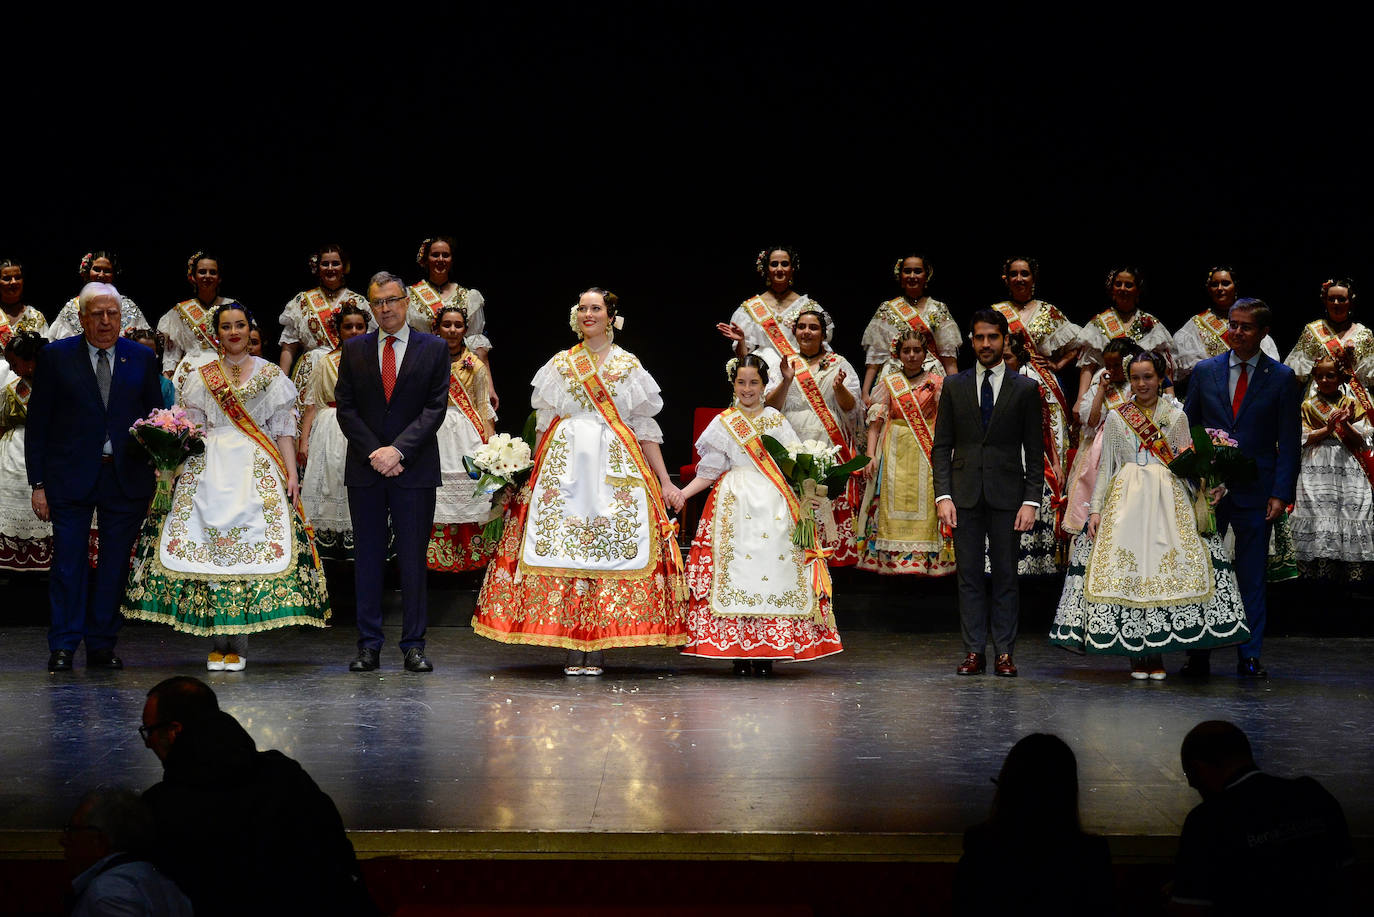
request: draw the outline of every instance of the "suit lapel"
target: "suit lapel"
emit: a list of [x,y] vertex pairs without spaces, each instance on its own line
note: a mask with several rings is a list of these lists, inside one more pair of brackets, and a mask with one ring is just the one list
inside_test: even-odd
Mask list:
[[[82,380],[81,384],[90,398],[104,410],[105,406],[101,402],[100,392],[90,357],[89,346],[83,334],[78,337],[80,344],[73,352],[73,358],[76,362],[73,368],[75,376]],[[114,378],[112,366],[112,381],[111,386],[113,391]]]

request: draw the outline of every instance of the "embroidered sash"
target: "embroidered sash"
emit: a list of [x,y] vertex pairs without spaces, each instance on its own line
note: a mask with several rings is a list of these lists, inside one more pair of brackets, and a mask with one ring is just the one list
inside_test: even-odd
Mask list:
[[904,297],[899,297],[884,303],[887,307],[914,330],[922,334],[927,343],[927,349],[934,351],[934,339],[932,331],[924,318],[920,315],[919,310]]
[[676,525],[668,518],[659,481],[645,459],[637,437],[620,416],[611,394],[598,374],[596,364],[585,344],[579,344],[568,352],[575,379],[584,389],[598,412],[623,445],[640,473],[648,496],[649,509],[659,535],[675,593],[679,599],[686,599],[686,586],[683,577],[683,563],[676,536]]
[[[1309,325],[1319,343],[1328,354],[1339,363],[1344,357],[1344,345],[1339,336],[1332,331],[1325,320],[1319,320]],[[1374,416],[1374,401],[1362,383],[1352,374],[1348,387],[1352,395],[1368,415]]]
[[[1369,481],[1374,487],[1374,450],[1358,450],[1343,438],[1339,436],[1334,437],[1356,458]],[[1325,421],[1329,421],[1330,416],[1339,408],[1340,404],[1331,404],[1320,398],[1315,397],[1307,400],[1304,404]]]
[[794,359],[795,372],[794,380],[799,386],[808,403],[824,427],[832,443],[840,447],[839,459],[842,464],[853,457],[853,451],[842,429],[825,401],[821,388],[804,359],[798,356]]
[[1099,325],[1109,339],[1114,339],[1131,337],[1129,329],[1123,325],[1118,315],[1114,309],[1109,309],[1095,316],[1092,321]]
[[333,319],[333,311],[321,288],[317,287],[305,293],[306,317],[307,326],[317,341],[327,341],[331,349],[339,347],[338,336]]
[[481,418],[459,378],[457,370],[459,364],[455,361],[451,366],[449,385],[449,400],[451,404],[457,407],[472,424],[483,443],[487,443],[488,438]]
[[22,405],[27,406],[32,392],[32,389],[27,380],[20,378],[14,388],[14,393],[16,401]]
[[1126,401],[1114,408],[1148,451],[1167,466],[1175,457],[1165,435],[1145,411],[1133,401]]
[[[994,306],[1007,318],[1009,332],[1021,334],[1027,345],[1027,350],[1030,360],[1065,415],[1066,419],[1071,419],[1067,399],[1059,383],[1055,373],[1049,361],[1039,350],[1030,329],[1023,323],[1017,310],[1007,301]],[[1046,308],[1042,303],[1041,308]]]
[[196,297],[179,303],[175,308],[178,314],[191,330],[200,343],[201,349],[213,351],[217,348],[216,339],[210,324],[212,317],[212,313],[207,311],[202,303]]
[[1043,462],[1044,479],[1050,490],[1052,507],[1056,513],[1054,531],[1058,532],[1062,523],[1067,502],[1062,467],[1055,435],[1049,399],[1041,398]]
[[781,357],[785,359],[797,353],[796,349],[788,339],[785,333],[779,324],[774,313],[763,300],[761,296],[755,296],[743,304],[743,308],[762,328]]
[[0,308],[0,348],[7,346],[14,333],[14,329],[10,322],[6,313]]
[[1215,314],[1212,310],[1207,309],[1194,316],[1192,320],[1198,330],[1208,356],[1216,356],[1230,348],[1230,338],[1229,323]]
[[[898,372],[882,377],[888,388],[891,400],[912,431],[928,462],[932,462],[933,442],[933,433],[926,418],[917,390],[913,389],[904,374]],[[922,389],[934,386],[928,381],[921,385]]]
[[[276,466],[284,485],[289,478],[286,463],[274,440],[255,421],[239,397],[224,372],[219,360],[213,360],[199,367],[199,372],[207,389],[236,428],[264,451]],[[303,505],[298,495],[292,507],[306,531],[314,566],[320,570],[320,562],[314,539],[314,529],[305,517]]]
[[[408,288],[413,297],[420,307],[420,312],[432,326],[445,304],[440,295],[427,281],[422,281]],[[467,290],[457,286],[452,302],[465,306]]]

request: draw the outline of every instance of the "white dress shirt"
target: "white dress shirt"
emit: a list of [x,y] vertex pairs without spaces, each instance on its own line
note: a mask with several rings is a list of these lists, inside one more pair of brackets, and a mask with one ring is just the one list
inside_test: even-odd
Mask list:
[[1232,350],[1229,357],[1229,369],[1228,392],[1233,404],[1237,384],[1240,376],[1240,366],[1243,364],[1247,366],[1247,391],[1250,384],[1253,384],[1261,351],[1257,351],[1253,356],[1248,359],[1243,360]]
[[[408,325],[404,325],[392,336],[396,339],[392,345],[395,357],[396,367],[398,373],[403,360],[406,347],[411,330]],[[384,331],[378,330],[378,352],[379,369],[382,364],[388,334]]]
[[[1000,361],[992,367],[988,368],[979,363],[975,369],[975,396],[981,408],[981,395],[984,378],[991,374],[991,383],[994,407],[999,396],[1006,369],[1006,362]],[[938,503],[943,500],[952,500],[952,496],[948,494],[943,494],[936,497],[935,503]],[[1023,501],[1023,505],[1039,508],[1040,503],[1036,501]]]

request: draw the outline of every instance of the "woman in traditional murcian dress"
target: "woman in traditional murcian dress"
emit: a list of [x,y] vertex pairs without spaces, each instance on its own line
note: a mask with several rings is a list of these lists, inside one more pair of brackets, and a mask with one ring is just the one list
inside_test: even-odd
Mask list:
[[1083,329],[1067,319],[1057,307],[1035,296],[1040,268],[1037,260],[1027,256],[1015,255],[1003,261],[1002,281],[1008,289],[1009,299],[991,306],[1008,318],[1009,333],[1022,333],[1031,359],[1036,362],[1039,376],[1053,375],[1064,369],[1078,356]]
[[211,320],[223,351],[180,374],[179,401],[193,421],[205,424],[205,452],[187,459],[175,484],[170,512],[150,515],[138,542],[122,611],[125,617],[163,623],[183,632],[214,638],[207,669],[237,671],[245,668],[247,634],[290,625],[324,626],[331,613],[327,587],[303,517],[292,509],[299,496],[295,453],[296,391],[279,366],[249,355],[249,317],[239,304],[229,304],[218,307]]
[[[1204,284],[1211,306],[1193,316],[1174,333],[1174,358],[1175,381],[1181,385],[1199,362],[1230,350],[1227,340],[1230,308],[1235,304],[1238,294],[1234,269],[1227,265],[1216,265],[1209,270]],[[1280,357],[1272,337],[1266,334],[1261,343],[1261,351],[1278,362]]]
[[[1374,385],[1374,331],[1351,317],[1358,298],[1355,285],[1351,279],[1327,280],[1322,285],[1322,297],[1326,315],[1306,325],[1297,342],[1284,361],[1303,382],[1307,383],[1316,362],[1327,357],[1334,357],[1348,348],[1353,352],[1353,379],[1367,389]],[[1312,394],[1310,384],[1307,393]]]
[[417,261],[426,277],[409,288],[410,301],[407,320],[411,327],[424,333],[432,333],[436,326],[440,306],[453,304],[465,307],[468,317],[465,343],[468,350],[477,356],[488,368],[489,396],[493,409],[499,408],[499,399],[491,385],[490,364],[491,341],[485,333],[485,299],[477,289],[464,287],[450,278],[457,245],[453,237],[442,235],[422,240],[417,253]]
[[1163,356],[1146,350],[1132,358],[1127,367],[1134,397],[1113,410],[1103,427],[1101,461],[1089,521],[1078,548],[1091,541],[1084,564],[1070,564],[1050,636],[1052,643],[1077,652],[1129,656],[1132,679],[1162,680],[1166,676],[1162,655],[1165,651],[1207,649],[1244,642],[1250,633],[1231,561],[1219,535],[1200,535],[1189,487],[1169,470],[1166,463],[1192,443],[1188,419],[1177,402],[1160,394],[1166,365]]
[[[717,330],[731,343],[735,356],[740,357],[755,351],[767,361],[771,374],[775,376],[782,356],[796,352],[797,342],[791,326],[804,310],[822,308],[807,295],[797,293],[793,287],[800,260],[795,250],[789,246],[771,246],[760,251],[756,256],[755,269],[766,285],[763,291],[747,300],[735,309],[730,322],[717,324]],[[829,341],[834,329],[830,326],[825,339]]]
[[1099,438],[1102,427],[1113,408],[1131,397],[1130,385],[1125,373],[1125,363],[1141,349],[1133,339],[1119,338],[1109,342],[1103,352],[1104,366],[1095,372],[1088,389],[1078,403],[1077,409],[1080,426],[1079,444],[1068,474],[1065,511],[1062,526],[1064,533],[1076,537],[1081,533],[1088,520],[1099,465],[1101,446]]
[[496,416],[489,398],[489,377],[486,365],[466,347],[466,312],[462,305],[441,306],[434,330],[449,346],[451,364],[449,401],[444,421],[437,434],[440,452],[442,484],[437,493],[433,532],[428,546],[427,563],[430,569],[443,572],[458,572],[486,567],[495,547],[481,536],[492,514],[492,496],[475,494],[475,483],[464,468],[463,457],[472,455],[493,435]]
[[872,402],[875,379],[884,373],[899,371],[900,363],[891,355],[893,339],[906,328],[918,331],[926,342],[928,370],[938,377],[957,373],[957,353],[961,342],[959,329],[946,304],[929,296],[926,290],[935,273],[928,259],[920,254],[911,254],[897,261],[892,271],[902,294],[880,305],[865,330],[862,341],[867,362],[861,391],[866,404]]
[[504,532],[485,576],[472,626],[478,634],[501,642],[561,647],[569,650],[566,675],[600,675],[602,649],[619,647],[686,643],[684,571],[674,529],[664,507],[682,508],[681,492],[670,482],[660,450],[661,430],[653,417],[663,408],[659,387],[634,355],[613,344],[612,322],[617,321],[615,297],[598,287],[583,292],[571,314],[571,324],[583,342],[549,360],[534,377],[532,401],[541,437],[529,480],[507,507]]
[[37,353],[48,340],[36,331],[21,331],[14,334],[4,348],[4,356],[15,375],[0,388],[0,569],[18,571],[50,569],[52,557],[52,522],[39,520],[34,513],[31,500],[32,493],[26,469],[25,443],[27,410]]
[[[1098,314],[1085,324],[1079,339],[1081,351],[1077,362],[1080,369],[1078,400],[1085,395],[1095,370],[1103,365],[1102,353],[1109,341],[1118,338],[1131,338],[1144,350],[1152,350],[1164,357],[1168,371],[1172,372],[1173,337],[1158,319],[1138,307],[1146,289],[1143,271],[1133,267],[1120,267],[1108,271],[1106,289],[1113,306]],[[1172,383],[1166,372],[1164,392],[1172,395]]]
[[217,351],[212,316],[220,306],[237,302],[219,294],[222,278],[219,257],[204,251],[195,251],[187,260],[187,280],[196,292],[194,296],[177,304],[160,318],[157,328],[164,336],[163,372],[171,377],[183,360],[189,358],[198,363],[203,355],[214,355]]
[[[82,287],[89,282],[113,283],[120,272],[119,261],[114,252],[106,250],[97,250],[83,255],[78,269]],[[73,296],[63,306],[49,328],[48,337],[54,341],[82,334],[79,312],[79,296]],[[131,298],[121,295],[121,331],[126,332],[132,329],[149,329],[150,325],[140,309]]]
[[[15,333],[22,331],[32,331],[49,338],[49,326],[43,313],[34,307],[24,304],[24,275],[22,263],[12,258],[2,258],[0,262],[0,348],[4,347]],[[5,385],[16,376],[5,359],[0,357],[0,385]]]
[[313,529],[318,553],[323,560],[350,561],[354,559],[354,532],[344,479],[347,443],[338,423],[335,396],[342,342],[367,332],[370,314],[353,302],[343,302],[329,318],[339,345],[318,359],[310,378],[310,389],[304,400],[306,404],[297,455],[304,468],[301,483],[301,498],[306,517]]
[[733,660],[735,675],[770,675],[773,661],[810,661],[842,650],[829,596],[816,590],[806,550],[791,542],[797,520],[813,509],[797,498],[761,440],[767,434],[785,445],[797,436],[781,413],[763,403],[768,367],[761,357],[753,354],[732,359],[729,371],[735,394],[735,405],[714,419],[698,439],[697,476],[681,490],[684,500],[713,486],[688,558],[689,601],[686,621],[690,638],[683,650],[684,655]]
[[874,459],[864,469],[867,482],[860,521],[859,568],[886,574],[908,574],[920,576],[945,576],[955,571],[952,553],[941,560],[943,541],[935,507],[930,453],[943,377],[930,368],[923,334],[910,327],[899,329],[889,347],[901,369],[878,377],[867,414],[869,421],[867,454]]

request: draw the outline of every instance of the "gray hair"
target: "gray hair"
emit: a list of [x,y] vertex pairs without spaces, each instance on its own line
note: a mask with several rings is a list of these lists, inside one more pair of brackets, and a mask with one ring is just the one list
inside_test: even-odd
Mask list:
[[100,831],[107,839],[112,850],[143,854],[151,850],[156,840],[156,826],[152,812],[136,792],[123,787],[93,789],[82,798],[79,808],[90,806],[85,821],[86,827]]
[[370,278],[367,289],[370,298],[372,288],[392,283],[398,284],[402,290],[406,290],[407,286],[402,278],[388,271],[383,270],[376,273]]
[[111,284],[100,282],[89,282],[83,286],[78,298],[79,314],[85,315],[91,302],[99,298],[112,298],[118,304],[122,302],[122,298],[117,289]]

